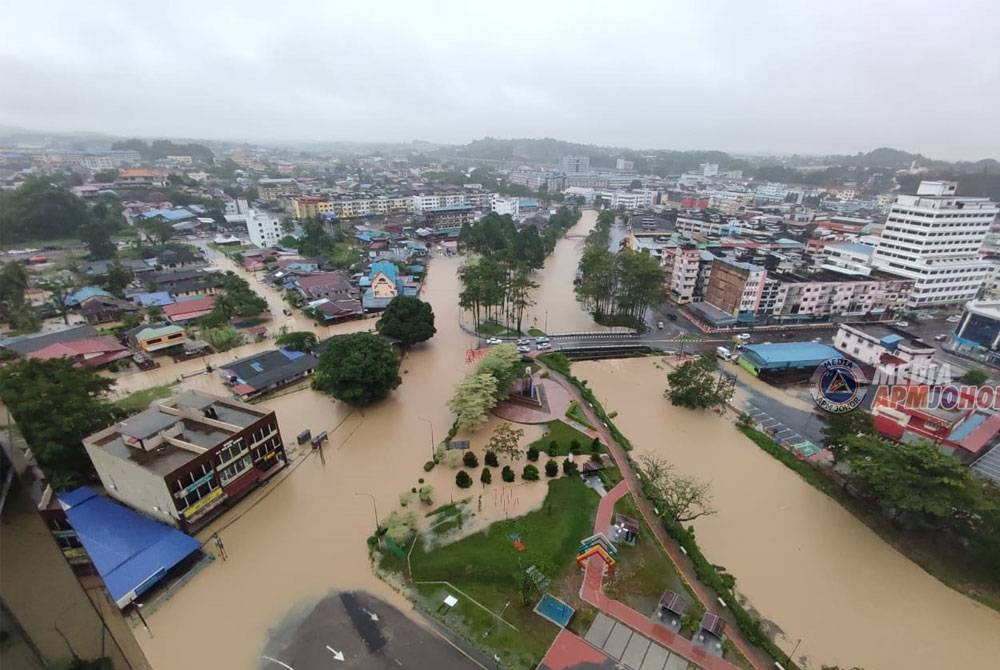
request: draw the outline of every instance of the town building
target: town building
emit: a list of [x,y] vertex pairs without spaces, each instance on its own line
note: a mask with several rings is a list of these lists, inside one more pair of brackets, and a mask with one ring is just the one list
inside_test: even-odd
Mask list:
[[354,289],[347,274],[339,272],[324,272],[299,276],[294,281],[295,286],[304,299],[308,301],[323,299],[341,299],[354,297]]
[[257,184],[258,194],[261,199],[267,201],[274,200],[284,197],[291,197],[300,194],[300,186],[294,178],[264,178],[258,180]]
[[850,242],[842,242],[823,246],[820,268],[858,276],[869,276],[872,270],[871,261],[875,248],[868,245]]
[[957,351],[983,354],[994,358],[993,353],[1000,351],[1000,301],[981,301],[977,300],[966,303],[962,316],[955,330],[951,344]]
[[665,280],[665,285],[670,294],[671,299],[680,304],[686,304],[697,298],[701,299],[698,289],[699,274],[702,264],[702,251],[693,244],[680,244],[676,243],[663,246],[661,250],[661,262],[664,270]]
[[26,358],[45,360],[55,358],[69,358],[73,360],[76,367],[97,367],[129,357],[131,353],[129,349],[118,342],[115,338],[108,336],[102,336],[63,342],[57,342],[40,349],[27,353]]
[[246,224],[249,238],[252,244],[262,249],[277,246],[283,235],[280,219],[276,215],[258,210],[250,210],[247,215]]
[[128,332],[128,340],[139,350],[146,353],[156,353],[177,346],[183,345],[186,341],[185,331],[182,327],[175,325],[140,325]]
[[872,257],[873,267],[914,280],[914,288],[906,304],[913,309],[964,302],[976,298],[986,278],[988,267],[980,255],[983,242],[1000,209],[987,198],[957,196],[957,182],[922,181],[915,195],[898,195],[891,207],[878,245]]
[[624,172],[634,172],[634,162],[619,157],[616,161],[616,170]]
[[476,218],[476,213],[471,205],[463,204],[459,204],[424,210],[424,214],[425,226],[433,230],[439,230],[453,228],[458,228],[465,224],[474,222]]
[[281,349],[275,349],[256,354],[225,364],[220,368],[220,372],[234,393],[244,400],[251,399],[283,387],[305,378],[313,373],[318,363],[317,359],[308,353]]
[[163,312],[165,317],[170,323],[183,325],[189,323],[212,313],[215,305],[215,296],[203,296],[205,297],[192,298],[179,301],[163,306]]
[[277,473],[287,462],[275,412],[189,389],[170,399],[155,403],[146,410],[85,438],[83,442],[103,486],[110,496],[151,517],[189,531],[203,526],[221,513],[225,507]]
[[905,370],[919,376],[920,371],[926,372],[934,366],[936,349],[897,330],[881,324],[855,325],[841,324],[833,339],[834,347],[856,361],[873,368],[881,366],[892,366],[892,370]]
[[503,197],[495,194],[492,199],[491,207],[492,211],[500,215],[510,215],[515,221],[519,219],[520,212],[520,199],[515,197]]
[[738,360],[739,365],[753,374],[762,378],[783,379],[807,379],[815,370],[817,366],[829,359],[841,356],[837,350],[825,344],[810,342],[790,342],[786,343],[746,345],[743,349]]
[[705,301],[738,319],[751,320],[759,307],[764,288],[767,271],[762,267],[747,263],[716,257],[712,262],[711,274],[705,294]]
[[583,156],[566,156],[561,158],[560,163],[560,170],[564,173],[568,175],[585,174],[590,172],[590,161],[589,157]]
[[878,433],[895,441],[906,443],[916,441],[931,442],[944,453],[952,456],[964,464],[970,464],[1000,442],[1000,415],[966,406],[965,408],[946,409],[933,397],[943,392],[941,387],[929,388],[927,404],[895,399],[889,394],[877,394],[871,409],[875,428]]

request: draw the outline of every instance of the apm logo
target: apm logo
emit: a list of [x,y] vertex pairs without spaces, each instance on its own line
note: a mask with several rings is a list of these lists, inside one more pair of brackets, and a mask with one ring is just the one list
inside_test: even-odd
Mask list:
[[845,413],[855,409],[861,405],[867,392],[867,379],[859,366],[846,358],[833,358],[825,361],[817,367],[811,378],[812,386],[811,394],[816,404],[826,411],[833,413]]

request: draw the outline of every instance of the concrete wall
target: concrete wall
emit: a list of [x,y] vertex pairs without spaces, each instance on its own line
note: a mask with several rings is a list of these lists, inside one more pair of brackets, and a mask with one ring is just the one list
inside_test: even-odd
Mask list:
[[[107,494],[143,514],[162,522],[177,526],[179,517],[175,504],[162,478],[141,466],[111,455],[99,447],[91,445],[85,445]],[[160,508],[158,512],[154,507]]]

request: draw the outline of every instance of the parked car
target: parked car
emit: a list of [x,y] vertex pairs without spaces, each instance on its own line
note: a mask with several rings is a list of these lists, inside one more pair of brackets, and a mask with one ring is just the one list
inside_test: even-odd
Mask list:
[[752,336],[748,333],[742,333],[738,335],[737,336],[737,340],[738,339],[742,342],[746,342],[750,341],[751,337]]
[[895,322],[896,327],[905,328],[910,326],[909,322],[905,321],[899,321]]
[[524,344],[526,345],[519,345],[518,348],[518,352],[523,354],[526,353],[530,353],[531,349],[530,345]]
[[530,340],[527,338],[521,338],[517,340],[517,344],[520,346],[526,346],[530,344]]
[[934,341],[938,341],[938,342],[946,340],[949,336],[946,334],[939,334],[934,336]]
[[503,343],[501,339],[497,337],[490,337],[486,339],[487,346],[488,344],[489,346],[496,345]]
[[539,341],[536,346],[538,350],[543,350],[550,349],[551,345],[549,341]]
[[658,329],[662,329],[661,330],[664,328],[664,324],[663,321],[658,321],[657,324]]
[[950,323],[957,323],[962,320],[962,316],[960,315],[952,315],[947,318],[946,321]]

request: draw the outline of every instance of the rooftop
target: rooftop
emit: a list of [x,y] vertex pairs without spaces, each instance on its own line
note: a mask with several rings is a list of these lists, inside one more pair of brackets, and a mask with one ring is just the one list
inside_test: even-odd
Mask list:
[[841,357],[841,353],[829,346],[821,343],[807,342],[789,342],[789,343],[755,344],[745,346],[742,354],[753,363],[765,366],[781,366],[794,365],[799,366],[816,365],[828,359]]

